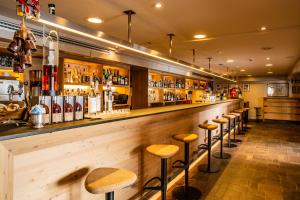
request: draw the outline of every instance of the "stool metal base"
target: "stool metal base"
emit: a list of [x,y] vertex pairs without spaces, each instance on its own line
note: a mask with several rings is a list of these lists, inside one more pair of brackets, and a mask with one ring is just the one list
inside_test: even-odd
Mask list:
[[231,139],[231,142],[234,143],[241,143],[243,141],[239,139]]
[[186,192],[185,190],[185,186],[179,186],[181,187],[177,187],[172,191],[173,197],[174,200],[199,200],[201,196],[202,195],[200,190],[194,187],[189,186]]
[[231,155],[227,153],[224,153],[223,151],[222,155],[222,157],[220,153],[221,152],[216,152],[213,154],[213,158],[214,157],[218,159],[227,159],[231,158]]
[[203,165],[199,165],[198,170],[202,172],[209,173],[216,173],[220,171],[220,167],[217,165],[212,165],[211,163],[210,169],[208,169],[208,165],[206,164],[201,164]]
[[230,147],[227,142],[226,144],[225,142],[224,147],[233,148],[237,147],[237,145],[235,144],[230,143]]

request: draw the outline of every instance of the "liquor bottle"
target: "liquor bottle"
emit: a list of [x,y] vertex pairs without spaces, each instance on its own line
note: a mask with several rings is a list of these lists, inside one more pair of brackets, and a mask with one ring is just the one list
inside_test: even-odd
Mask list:
[[75,99],[75,104],[74,108],[75,112],[75,120],[79,120],[83,119],[83,96],[76,96]]
[[96,99],[96,112],[99,113],[100,113],[102,108],[101,93],[100,95],[98,87],[99,83],[97,79],[95,82]]
[[55,96],[53,98],[52,114],[52,122],[55,123],[62,122],[62,111],[61,107],[58,102],[57,99],[59,97]]
[[73,96],[66,96],[64,102],[64,121],[73,121],[73,108],[72,104]]
[[45,100],[45,96],[42,96],[41,102],[40,103],[43,107],[45,109],[44,118],[44,124],[50,124],[50,110],[49,108],[46,104]]
[[97,108],[96,97],[94,89],[94,82],[91,81],[90,83],[91,87],[90,85],[91,88],[90,92],[88,96],[88,114],[95,114],[97,112]]

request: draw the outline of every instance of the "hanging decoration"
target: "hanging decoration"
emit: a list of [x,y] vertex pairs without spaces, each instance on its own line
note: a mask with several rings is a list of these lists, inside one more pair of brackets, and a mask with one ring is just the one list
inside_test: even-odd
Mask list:
[[19,16],[25,17],[26,19],[30,19],[34,18],[35,19],[39,19],[40,15],[40,9],[39,0],[17,0],[18,4],[19,3],[16,7],[18,17]]
[[15,31],[14,36],[12,41],[9,45],[7,49],[10,52],[14,54],[13,70],[14,72],[23,73],[27,67],[31,67],[32,63],[32,53],[37,52],[36,43],[36,38],[32,32],[26,27],[25,23],[25,19],[36,19],[40,17],[39,0],[17,0],[18,4],[16,8],[17,8],[17,15],[23,17],[18,29]]
[[14,72],[23,73],[24,71],[27,67],[31,67],[32,63],[32,53],[37,51],[36,44],[35,46],[36,39],[33,33],[29,30],[28,30],[26,26],[25,26],[24,17],[19,26],[19,29],[15,31],[14,35],[13,40],[9,45],[7,49],[9,51],[14,54],[15,58],[13,64],[13,68]]

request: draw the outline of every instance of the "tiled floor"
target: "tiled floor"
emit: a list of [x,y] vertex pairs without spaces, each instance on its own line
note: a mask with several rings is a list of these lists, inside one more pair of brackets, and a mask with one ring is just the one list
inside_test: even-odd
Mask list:
[[[222,160],[221,165],[221,170],[219,173],[209,174],[198,172],[197,168],[193,169],[190,175],[190,184],[200,189],[203,193],[201,199],[210,200],[258,200],[262,199],[271,200],[300,200],[300,124],[279,122],[270,122],[266,123],[252,123],[249,125],[250,129],[245,136],[239,136],[243,141],[238,147],[229,150],[225,147],[225,151],[231,153],[232,156],[230,160]],[[171,192],[168,192],[168,199],[173,199]],[[182,180],[179,184],[178,185],[182,184]]]

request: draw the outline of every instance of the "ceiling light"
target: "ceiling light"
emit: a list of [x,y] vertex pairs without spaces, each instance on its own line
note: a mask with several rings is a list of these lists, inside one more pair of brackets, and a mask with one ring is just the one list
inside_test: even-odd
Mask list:
[[194,35],[194,38],[198,39],[202,39],[206,38],[206,35],[202,34],[196,34],[198,35]]
[[112,45],[119,48],[125,49],[129,51],[137,53],[141,55],[147,56],[153,58],[173,64],[195,71],[201,71],[201,72],[211,76],[216,77],[232,82],[236,82],[237,81],[228,78],[224,78],[223,76],[205,71],[200,69],[201,70],[194,68],[194,67],[187,64],[180,63],[180,62],[157,55],[126,45],[121,43],[99,37],[90,33],[81,31],[73,28],[49,21],[42,18],[38,18],[40,19],[36,20],[40,23],[53,27],[69,32],[75,34],[88,38],[102,42],[106,44]]
[[233,59],[229,59],[225,62],[229,63],[233,63],[235,61]]
[[262,26],[261,29],[261,31],[266,31],[268,29],[264,26]]
[[269,67],[273,66],[273,64],[272,63],[268,63],[264,66]]
[[161,8],[162,6],[163,5],[159,2],[154,5],[156,9],[157,8]]
[[239,70],[242,72],[243,72],[247,71],[244,69]]
[[103,23],[103,20],[97,17],[91,17],[93,18],[88,18],[87,21],[91,23],[95,23],[98,24]]
[[227,76],[226,72],[224,75],[223,73],[223,76]]
[[267,57],[266,60],[270,60],[270,57]]
[[266,72],[269,74],[273,74],[273,72],[271,71]]

